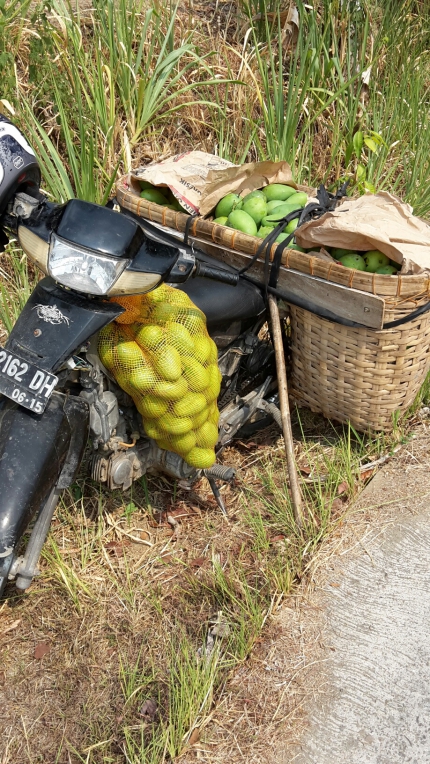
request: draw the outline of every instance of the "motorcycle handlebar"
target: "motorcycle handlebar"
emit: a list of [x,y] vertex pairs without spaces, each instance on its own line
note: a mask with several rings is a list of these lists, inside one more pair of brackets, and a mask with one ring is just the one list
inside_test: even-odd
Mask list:
[[198,277],[206,278],[221,282],[232,286],[236,286],[239,280],[239,274],[210,266],[196,260],[196,265],[192,275],[193,278]]

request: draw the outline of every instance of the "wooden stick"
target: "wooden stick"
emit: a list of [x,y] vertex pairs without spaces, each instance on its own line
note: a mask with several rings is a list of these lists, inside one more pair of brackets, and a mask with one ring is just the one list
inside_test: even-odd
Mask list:
[[295,461],[291,422],[288,395],[287,377],[280,319],[276,296],[269,294],[268,296],[274,346],[275,351],[279,397],[283,433],[292,498],[293,511],[296,524],[300,529],[302,526],[302,500]]

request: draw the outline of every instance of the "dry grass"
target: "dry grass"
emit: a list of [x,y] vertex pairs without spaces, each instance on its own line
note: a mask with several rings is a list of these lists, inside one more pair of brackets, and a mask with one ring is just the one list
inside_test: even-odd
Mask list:
[[[224,451],[223,460],[238,467],[237,485],[222,489],[231,519],[222,518],[204,480],[188,495],[164,478],[138,481],[126,494],[111,494],[82,476],[63,499],[54,520],[41,565],[41,576],[24,596],[11,595],[1,607],[2,695],[4,712],[0,724],[2,764],[47,761],[97,764],[131,762],[193,761],[196,757],[210,763],[223,760],[269,762],[268,745],[275,747],[277,731],[287,718],[299,719],[304,690],[294,679],[301,666],[288,662],[299,628],[294,609],[296,589],[323,537],[337,528],[360,486],[358,467],[365,450],[355,445],[351,487],[343,464],[344,435],[330,424],[303,411],[295,424],[297,454],[314,519],[309,520],[303,538],[294,531],[286,486],[282,439],[274,426],[248,443]],[[214,623],[222,623],[221,636],[214,639],[208,665],[203,658]],[[280,627],[275,616],[286,597],[291,618]],[[157,709],[154,720],[143,715],[145,701],[155,700]],[[335,460],[338,464],[337,483],[326,467]],[[35,657],[35,649],[42,644],[50,649],[42,658]],[[369,453],[380,453],[381,444],[367,442]],[[279,644],[286,653],[279,665]]]

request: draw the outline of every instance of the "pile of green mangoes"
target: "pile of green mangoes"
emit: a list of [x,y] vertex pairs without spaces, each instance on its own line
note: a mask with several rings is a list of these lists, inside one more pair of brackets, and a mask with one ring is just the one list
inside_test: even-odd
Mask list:
[[[278,224],[279,219],[294,211],[303,209],[307,202],[307,194],[303,192],[297,192],[295,188],[285,184],[273,183],[260,190],[252,191],[243,198],[233,193],[229,193],[220,200],[217,205],[213,222],[222,225],[238,230],[246,234],[265,239]],[[298,219],[294,219],[282,230],[275,242],[281,242],[294,232],[298,223]],[[293,240],[288,248],[304,252]]]
[[401,265],[391,260],[384,254],[378,250],[372,250],[360,253],[357,251],[341,248],[327,248],[334,259],[345,267],[361,271],[383,275],[396,275],[400,269]]
[[186,212],[172,192],[169,187],[156,187],[148,182],[146,181],[139,181],[141,189],[140,197],[150,202],[167,208],[175,211]]

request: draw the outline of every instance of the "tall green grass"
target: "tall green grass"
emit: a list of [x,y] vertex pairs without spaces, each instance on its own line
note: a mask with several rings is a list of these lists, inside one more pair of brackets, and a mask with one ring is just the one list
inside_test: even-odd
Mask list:
[[94,201],[106,201],[118,172],[140,161],[143,145],[148,156],[156,156],[175,147],[188,149],[203,146],[235,162],[257,159],[285,159],[292,164],[297,180],[311,184],[348,178],[361,192],[365,188],[385,189],[403,195],[422,216],[430,212],[430,137],[426,117],[429,105],[430,70],[429,49],[430,9],[411,0],[350,3],[333,0],[297,4],[299,24],[297,38],[286,35],[280,5],[269,0],[237,0],[242,19],[234,34],[224,29],[221,38],[201,24],[193,26],[177,7],[146,0],[97,0],[84,15],[74,11],[69,0],[51,0],[52,15],[41,12],[43,4],[20,3],[20,17],[16,0],[7,0],[0,22],[0,36],[4,41],[3,57],[15,62],[16,79],[9,65],[2,95],[16,106],[16,118],[33,142],[41,159],[47,191],[59,201],[75,195]]
[[260,1],[253,3],[244,3],[249,19],[248,41],[244,48],[244,62],[254,74],[256,106],[250,122],[255,131],[255,153],[259,159],[284,159],[290,162],[298,180],[312,184],[348,178],[361,192],[364,188],[390,190],[404,196],[422,216],[429,212],[430,140],[426,117],[429,106],[430,65],[428,52],[430,9],[424,4],[418,13],[413,1],[376,3],[343,3],[338,0],[325,0],[312,4],[297,3],[299,26],[297,39],[293,44],[284,34],[282,12],[275,13],[270,4]]
[[[63,201],[73,196],[103,203],[108,198],[120,165],[128,169],[131,162],[131,153],[140,141],[161,133],[164,126],[185,106],[205,106],[206,102],[197,93],[204,86],[218,86],[219,80],[214,78],[209,66],[210,52],[199,54],[188,33],[179,41],[174,37],[179,26],[176,7],[155,6],[148,8],[144,0],[95,0],[89,17],[74,11],[71,3],[63,0],[52,0],[51,4],[54,15],[50,20],[44,17],[38,26],[37,49],[44,49],[45,55],[30,92],[17,85],[19,115],[42,160],[45,185],[53,197]],[[46,104],[40,100],[50,100],[49,109],[52,115],[50,130],[46,123]]]
[[0,266],[0,321],[9,334],[34,288],[38,279],[34,271],[29,269],[28,261],[15,240],[11,240],[7,247]]

